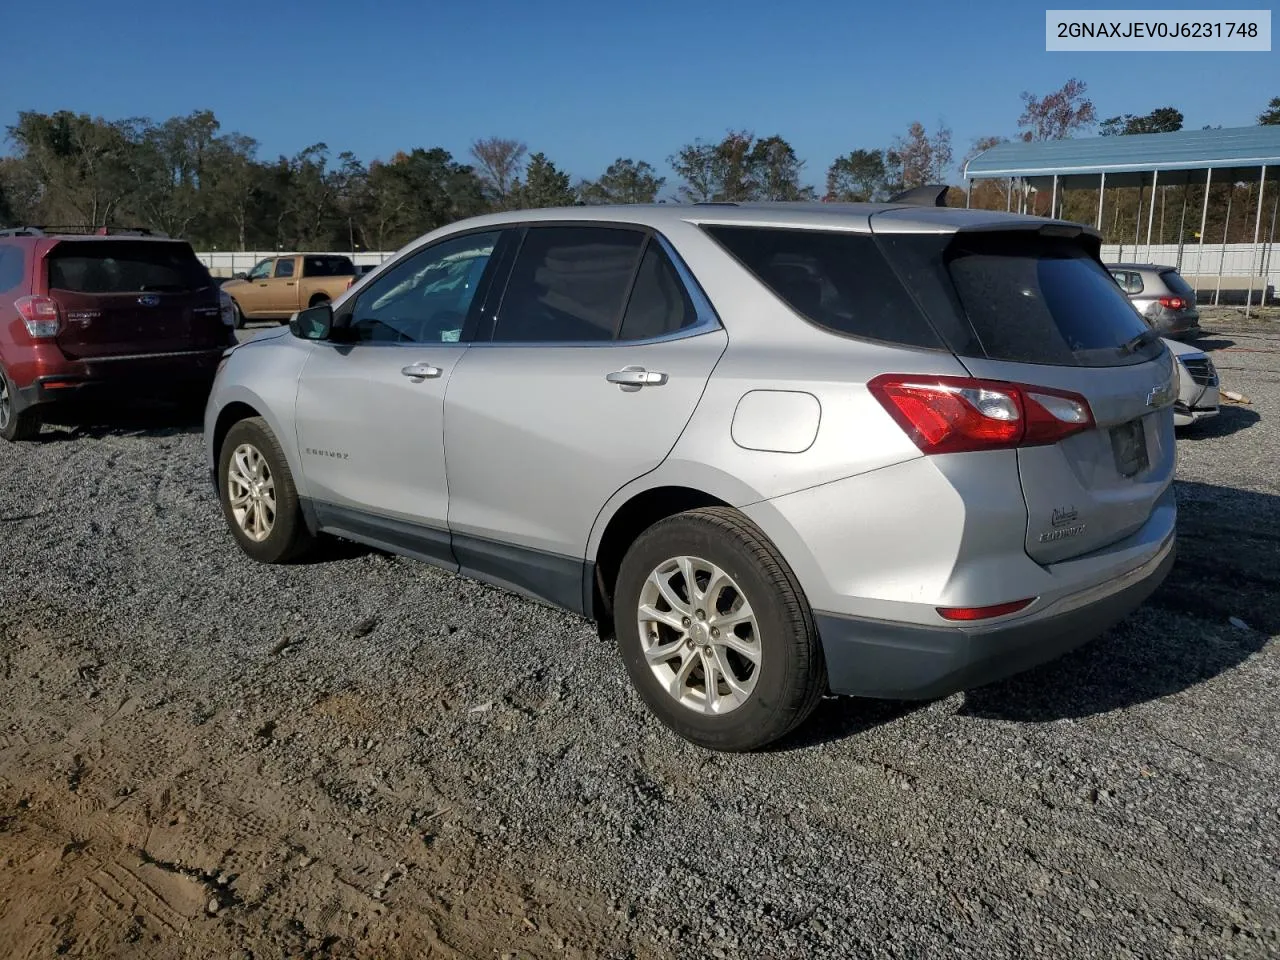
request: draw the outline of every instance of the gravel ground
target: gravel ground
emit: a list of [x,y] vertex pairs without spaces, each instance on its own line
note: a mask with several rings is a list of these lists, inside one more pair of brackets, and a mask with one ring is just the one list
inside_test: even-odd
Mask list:
[[1020,956],[1256,957],[1280,955],[1280,477],[1280,327],[1230,318],[1207,340],[1227,386],[1252,399],[1179,439],[1180,561],[1150,603],[1093,645],[1012,681],[925,705],[829,699],[804,729],[773,751],[745,756],[712,755],[676,739],[646,714],[614,651],[584,621],[409,561],[338,545],[317,563],[280,569],[251,564],[231,542],[206,479],[198,427],[154,413],[48,432],[40,444],[0,447],[0,954],[112,957],[598,957]]

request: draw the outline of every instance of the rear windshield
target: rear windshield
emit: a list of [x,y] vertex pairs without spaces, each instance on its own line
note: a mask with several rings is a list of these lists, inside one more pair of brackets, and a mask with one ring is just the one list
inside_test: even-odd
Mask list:
[[1112,366],[1143,362],[1159,354],[1162,347],[1110,274],[1078,240],[1047,237],[1028,231],[962,232],[950,236],[888,235],[881,237],[894,265],[954,350],[961,356],[979,356],[997,360],[1065,366]]
[[1186,299],[1194,301],[1195,297],[1195,292],[1192,286],[1175,270],[1168,270],[1159,275],[1170,291]]
[[769,289],[803,318],[833,333],[901,345],[939,349],[944,346],[921,311],[890,268],[872,235],[841,232],[711,225],[703,228]]
[[64,241],[55,246],[47,258],[50,289],[89,294],[185,292],[210,286],[212,282],[208,273],[187,244],[149,241]]
[[356,270],[350,258],[334,256],[306,256],[304,260],[304,276],[311,277],[349,276],[355,274]]

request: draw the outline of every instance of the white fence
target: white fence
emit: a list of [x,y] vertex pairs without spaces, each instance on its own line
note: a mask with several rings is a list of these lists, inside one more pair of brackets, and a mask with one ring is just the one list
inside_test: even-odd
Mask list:
[[[264,259],[288,254],[294,251],[248,251],[240,252],[206,251],[197,252],[197,256],[210,270],[215,276],[229,277],[237,273],[247,273],[258,263]],[[346,256],[350,257],[357,265],[379,264],[385,259],[393,255],[394,251],[376,252],[321,251],[318,253]]]
[[[1265,276],[1269,303],[1280,288],[1280,252],[1269,250],[1268,245],[1261,243],[1256,248],[1251,244],[1187,244],[1182,247],[1180,260],[1178,244],[1106,244],[1101,251],[1105,262],[1146,262],[1175,266],[1201,294],[1200,300],[1220,289],[1226,299],[1233,301],[1241,298],[1252,282],[1255,303],[1259,302]],[[238,272],[246,272],[263,259],[280,255],[280,251],[259,251],[237,252],[209,251],[196,253],[215,276],[229,277]],[[358,265],[377,264],[393,255],[394,251],[362,251],[356,253],[329,251],[334,254],[349,256]]]

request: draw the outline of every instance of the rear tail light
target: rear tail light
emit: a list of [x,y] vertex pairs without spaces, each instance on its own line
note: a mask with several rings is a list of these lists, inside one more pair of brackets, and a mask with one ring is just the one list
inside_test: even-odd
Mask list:
[[219,312],[220,318],[224,325],[231,327],[235,327],[235,314],[236,310],[234,302],[230,295],[219,288]]
[[29,295],[19,298],[15,303],[15,307],[22,318],[30,336],[34,338],[48,338],[57,335],[60,325],[60,315],[57,302],[50,297]]
[[1187,301],[1180,297],[1161,297],[1158,302],[1165,308],[1173,310],[1178,310],[1182,309],[1188,305]]
[[925,454],[940,454],[1053,444],[1095,425],[1087,399],[1074,393],[1035,386],[958,377],[885,374],[870,381],[867,388]]
[[993,618],[1014,613],[1024,609],[1032,603],[1035,597],[983,607],[937,607],[937,612],[945,619],[953,621],[969,622]]

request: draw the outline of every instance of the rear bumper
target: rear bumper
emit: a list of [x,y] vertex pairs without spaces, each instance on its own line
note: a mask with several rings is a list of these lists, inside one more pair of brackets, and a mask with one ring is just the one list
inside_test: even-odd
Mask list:
[[37,406],[68,406],[116,398],[162,398],[208,391],[225,348],[219,348],[162,355],[144,355],[106,360],[72,361],[58,365],[61,371],[42,374],[25,386],[15,388],[15,404],[19,410]]
[[1138,607],[1164,581],[1176,557],[1172,531],[1155,555],[1136,567],[1102,585],[1060,599],[1038,617],[1009,620],[989,627],[936,627],[815,613],[833,693],[889,699],[931,699],[997,681],[1051,660],[1094,639]]

